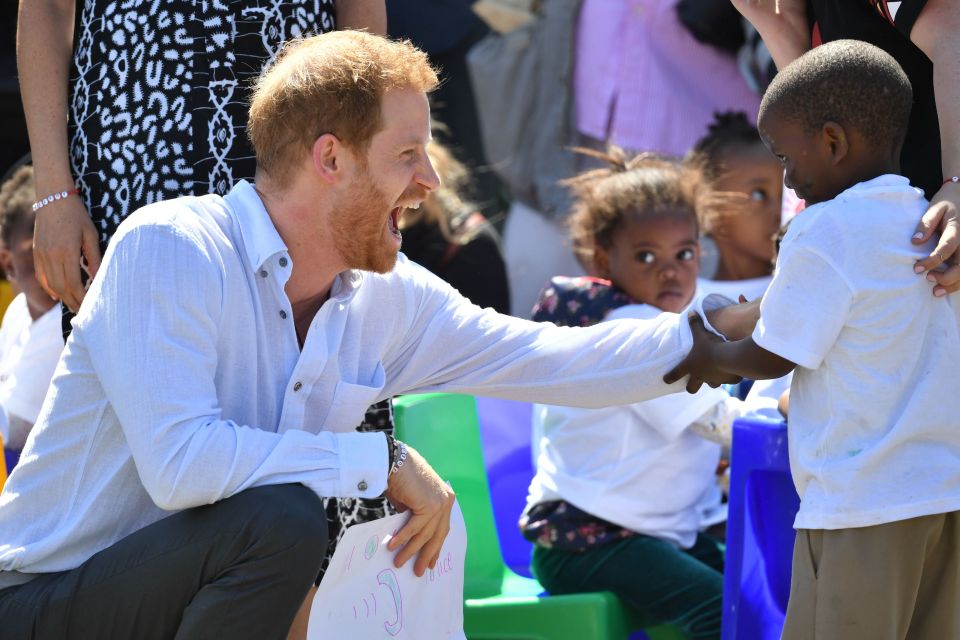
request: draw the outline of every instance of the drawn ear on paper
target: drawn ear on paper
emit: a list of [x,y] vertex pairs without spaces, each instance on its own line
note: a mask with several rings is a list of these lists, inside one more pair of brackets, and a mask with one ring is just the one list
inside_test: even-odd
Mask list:
[[[387,543],[391,538],[390,531],[398,531],[410,514],[401,514],[366,523],[360,523],[346,530],[313,599],[307,634],[308,640],[340,640],[356,638],[390,640],[405,638],[447,640],[466,640],[463,630],[463,570],[466,547],[466,528],[459,505],[455,503],[451,516],[451,528],[434,569],[423,577],[417,577],[409,564],[399,569],[394,566],[394,554],[387,551]],[[430,612],[426,615],[407,616],[405,610]]]
[[394,636],[400,633],[403,627],[403,609],[402,596],[396,574],[390,569],[385,569],[378,574],[378,583],[385,586],[390,590],[395,606],[396,616],[393,622],[384,622],[384,627],[389,635]]

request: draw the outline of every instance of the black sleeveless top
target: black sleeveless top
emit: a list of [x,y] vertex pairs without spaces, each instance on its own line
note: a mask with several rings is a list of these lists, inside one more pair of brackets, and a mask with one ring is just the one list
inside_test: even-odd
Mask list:
[[940,134],[934,97],[932,61],[909,40],[909,33],[927,0],[903,0],[894,19],[887,6],[887,0],[808,0],[808,16],[812,31],[812,44],[842,39],[855,39],[868,42],[884,50],[897,60],[912,83],[914,102],[901,159],[901,172],[908,177],[913,185],[923,189],[928,199],[940,189],[943,179],[942,172]]

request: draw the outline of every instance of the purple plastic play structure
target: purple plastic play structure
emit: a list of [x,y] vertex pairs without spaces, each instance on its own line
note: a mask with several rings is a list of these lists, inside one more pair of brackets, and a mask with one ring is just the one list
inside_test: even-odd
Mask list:
[[722,640],[779,640],[782,630],[789,593],[794,535],[793,522],[799,506],[799,499],[790,475],[786,423],[760,419],[743,418],[735,421],[731,465],[731,475],[725,561]]
[[533,545],[524,539],[519,530],[518,521],[525,505],[529,485],[534,473],[531,451],[531,433],[532,405],[529,403],[480,397],[476,397],[481,435],[491,497],[501,550],[506,565],[521,576],[532,577],[529,566]]
[[[732,457],[724,584],[723,640],[779,640],[788,600],[794,535],[793,522],[800,503],[789,470],[785,422],[756,418],[743,418],[735,422]],[[527,489],[534,473],[531,451],[532,404],[479,397],[477,402],[485,460],[499,540],[505,563],[516,572],[528,577],[532,546],[519,532],[517,521],[524,508]]]

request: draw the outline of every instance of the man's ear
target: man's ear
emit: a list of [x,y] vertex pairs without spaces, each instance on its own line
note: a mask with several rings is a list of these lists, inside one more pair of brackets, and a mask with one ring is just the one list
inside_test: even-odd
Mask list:
[[830,151],[830,159],[832,164],[836,165],[848,154],[849,148],[849,141],[846,133],[842,125],[833,121],[828,121],[822,126],[821,135],[823,141]]
[[344,146],[335,135],[326,132],[315,140],[311,149],[311,157],[314,170],[320,178],[329,183],[337,182],[343,174],[343,156],[346,150]]

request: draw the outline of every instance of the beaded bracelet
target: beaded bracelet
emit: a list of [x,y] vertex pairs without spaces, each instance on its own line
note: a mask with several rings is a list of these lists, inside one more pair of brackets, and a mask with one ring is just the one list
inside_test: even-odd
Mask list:
[[948,183],[960,183],[960,176],[953,176],[948,178],[942,183],[942,187]]
[[391,447],[390,464],[388,475],[392,475],[398,472],[399,470],[404,464],[407,458],[408,453],[406,444],[389,435]]
[[79,195],[80,191],[78,187],[72,189],[54,193],[32,204],[32,210],[35,212],[51,203],[64,199],[71,195]]

